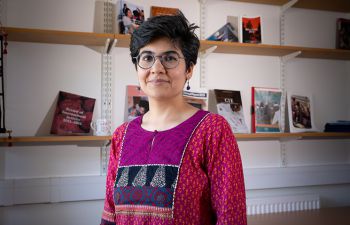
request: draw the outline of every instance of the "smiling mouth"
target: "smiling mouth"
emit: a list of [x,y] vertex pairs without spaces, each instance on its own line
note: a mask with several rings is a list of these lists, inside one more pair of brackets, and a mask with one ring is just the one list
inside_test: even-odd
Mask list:
[[153,80],[149,80],[147,83],[157,84],[166,83],[171,83],[167,80],[163,79],[151,79]]

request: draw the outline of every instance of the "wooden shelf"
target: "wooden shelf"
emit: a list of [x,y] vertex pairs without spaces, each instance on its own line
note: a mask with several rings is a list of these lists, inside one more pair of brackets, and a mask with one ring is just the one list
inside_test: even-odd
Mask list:
[[55,142],[78,142],[83,141],[81,142],[92,141],[107,141],[111,140],[111,136],[28,136],[26,137],[14,137],[10,138],[4,137],[0,138],[0,143],[36,143]]
[[284,138],[289,139],[287,138],[296,139],[330,139],[328,138],[335,139],[345,139],[350,138],[350,132],[306,132],[302,133],[263,133],[243,134],[235,134],[235,136],[237,140],[251,139],[279,139]]
[[29,42],[43,43],[60,44],[78,45],[101,46],[105,46],[107,39],[114,39],[114,34],[99,33],[79,32],[66,31],[52,30],[34,29],[20,28],[8,27],[4,27],[5,32],[8,32],[8,41]]
[[216,53],[237,54],[253,55],[272,56],[277,56],[281,57],[296,52],[300,52],[302,53],[296,57],[305,58],[333,59],[340,60],[350,60],[350,50],[335,49],[315,48],[300,47],[290,46],[268,45],[264,44],[253,44],[243,43],[229,42],[211,41],[201,40],[201,51],[204,51],[216,45],[216,49],[212,52]]
[[[348,0],[300,0],[292,7],[300,8],[331,11],[344,12],[350,12],[350,1]],[[251,3],[266,4],[281,6],[285,4],[291,0],[231,0],[234,1]]]
[[[53,30],[30,29],[20,28],[6,27],[4,28],[8,35],[8,41],[31,42],[41,43],[64,44],[80,45],[105,46],[107,38],[111,40],[116,39],[117,41],[114,47],[128,48],[130,41],[130,35],[114,34],[106,34],[82,32],[61,31]],[[283,56],[299,51],[302,53],[297,57],[306,58],[336,59],[338,60],[350,60],[350,50],[312,48],[289,46],[270,45],[262,44],[252,44],[242,43],[224,42],[201,40],[201,51],[204,51],[212,47],[217,46],[213,53],[239,54],[250,55],[275,56]]]
[[[350,133],[320,132],[311,132],[309,133],[265,133],[243,134],[235,134],[236,140],[260,140],[288,138],[295,139],[330,139],[328,138],[335,139],[345,139],[350,138]],[[0,143],[47,143],[51,142],[55,143],[74,142],[99,141],[107,141],[111,140],[112,136],[29,136],[25,137],[14,137],[10,138],[4,137],[0,138]]]

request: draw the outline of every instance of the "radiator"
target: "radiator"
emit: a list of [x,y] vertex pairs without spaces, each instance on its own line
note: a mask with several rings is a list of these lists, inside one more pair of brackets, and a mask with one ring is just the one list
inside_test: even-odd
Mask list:
[[247,214],[250,215],[265,214],[270,213],[287,212],[304,210],[319,209],[320,207],[320,197],[317,195],[296,195],[292,196],[271,196],[255,198],[247,198]]

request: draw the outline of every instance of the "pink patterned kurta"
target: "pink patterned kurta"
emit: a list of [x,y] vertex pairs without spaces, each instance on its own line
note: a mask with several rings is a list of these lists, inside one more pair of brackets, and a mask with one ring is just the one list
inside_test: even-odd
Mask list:
[[202,225],[216,224],[247,225],[245,191],[241,158],[237,144],[229,125],[222,116],[199,110],[196,114],[176,127],[167,131],[155,132],[146,131],[141,128],[142,118],[138,118],[117,128],[113,135],[109,161],[106,188],[106,196],[101,224],[163,225],[167,224]]

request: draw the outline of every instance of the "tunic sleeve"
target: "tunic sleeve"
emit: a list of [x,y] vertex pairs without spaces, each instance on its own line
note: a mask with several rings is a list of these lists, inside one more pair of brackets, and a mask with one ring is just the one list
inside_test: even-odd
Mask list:
[[231,224],[232,225],[247,225],[246,208],[246,202],[245,189],[241,157],[237,143],[228,122],[223,117],[216,115],[218,117],[212,120],[211,132],[207,140],[207,167],[210,184],[212,206],[217,218],[217,225]]
[[101,225],[115,225],[115,212],[113,195],[115,179],[116,179],[116,172],[118,165],[119,158],[119,154],[121,149],[125,130],[127,124],[123,124],[123,125],[116,129],[116,130],[113,135],[110,149],[110,153],[106,182],[106,191],[104,205],[103,213],[102,214]]

